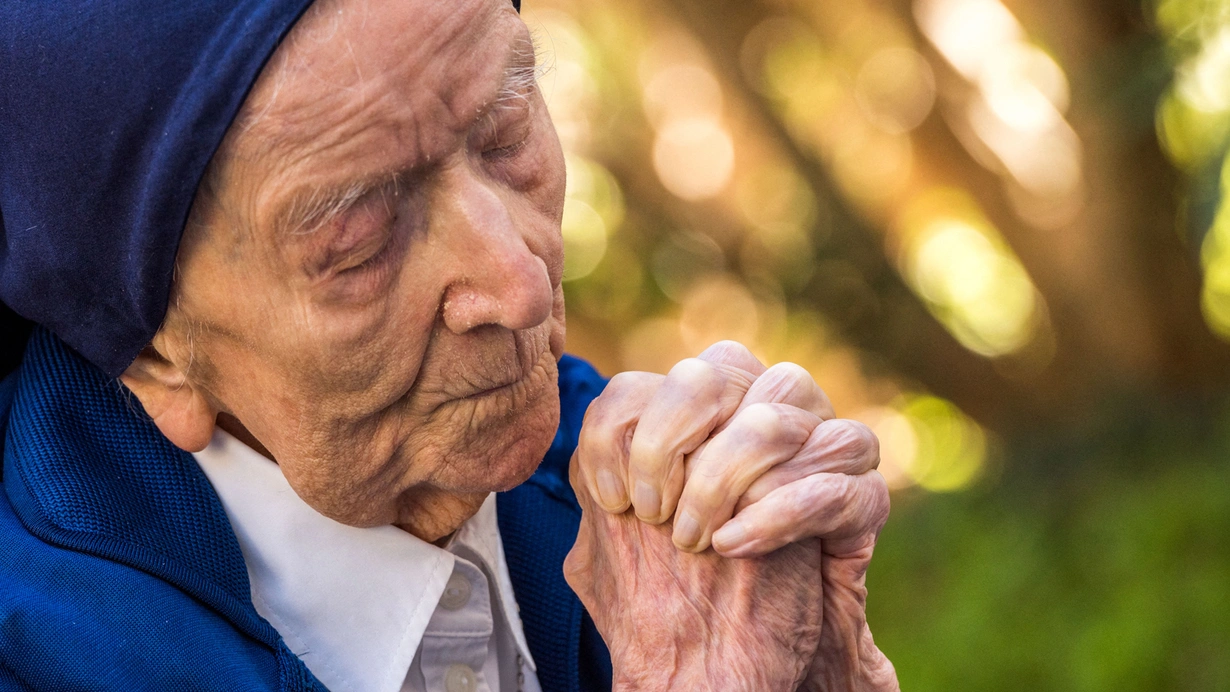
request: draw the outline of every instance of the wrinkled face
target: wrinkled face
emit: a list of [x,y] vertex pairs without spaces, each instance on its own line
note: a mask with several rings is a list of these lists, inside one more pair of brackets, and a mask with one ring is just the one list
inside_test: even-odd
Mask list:
[[187,362],[189,379],[269,450],[300,497],[328,516],[352,525],[421,524],[424,507],[476,506],[489,491],[510,488],[529,476],[550,444],[558,419],[556,362],[563,349],[562,251],[563,157],[542,98],[534,85],[534,53],[527,30],[508,0],[320,0],[298,24],[265,70],[217,156],[181,248],[175,300],[160,338],[172,361]]

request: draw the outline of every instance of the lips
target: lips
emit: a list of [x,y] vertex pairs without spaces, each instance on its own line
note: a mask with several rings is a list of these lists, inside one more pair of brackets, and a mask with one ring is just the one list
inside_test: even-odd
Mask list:
[[510,389],[520,383],[525,379],[523,375],[506,383],[478,391],[460,398],[465,399],[474,399],[483,398],[488,396],[497,394]]

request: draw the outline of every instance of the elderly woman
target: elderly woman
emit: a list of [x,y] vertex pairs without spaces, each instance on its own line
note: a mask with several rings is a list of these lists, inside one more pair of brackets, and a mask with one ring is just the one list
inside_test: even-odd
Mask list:
[[[897,681],[865,625],[863,577],[888,506],[873,437],[857,424],[836,420],[823,393],[801,369],[787,364],[767,368],[737,344],[721,343],[663,376],[628,372],[607,383],[582,361],[565,356],[560,222],[565,184],[562,153],[534,81],[534,55],[526,28],[507,0],[14,1],[0,6],[0,213],[0,299],[34,325],[20,367],[0,384],[4,469],[0,508],[0,690],[683,690],[889,690]],[[11,347],[26,331],[4,332]]]

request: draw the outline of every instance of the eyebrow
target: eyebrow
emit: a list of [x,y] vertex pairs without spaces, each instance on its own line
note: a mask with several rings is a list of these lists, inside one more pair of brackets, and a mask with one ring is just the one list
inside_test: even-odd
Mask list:
[[278,235],[308,235],[349,209],[360,199],[372,190],[395,181],[397,175],[385,173],[346,182],[334,187],[308,187],[295,192],[287,203],[282,206],[273,219]]
[[529,95],[541,75],[542,69],[538,62],[538,48],[532,36],[523,35],[516,38],[510,50],[509,59],[504,71],[503,79],[495,101],[485,110],[505,108],[519,102],[523,103],[528,101]]
[[[331,187],[314,187],[298,190],[275,213],[273,223],[278,235],[305,235],[310,234],[343,213],[372,190],[391,184],[398,184],[406,172],[401,170],[380,172]],[[530,94],[540,76],[537,45],[531,36],[522,35],[515,39],[510,49],[500,86],[494,99],[479,111],[478,118],[489,117],[493,111],[516,108],[528,104]]]

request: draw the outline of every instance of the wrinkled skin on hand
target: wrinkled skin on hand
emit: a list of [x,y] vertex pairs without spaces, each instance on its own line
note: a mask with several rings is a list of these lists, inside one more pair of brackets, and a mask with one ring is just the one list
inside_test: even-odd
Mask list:
[[821,639],[805,685],[801,689],[811,692],[894,692],[900,690],[894,668],[889,660],[875,645],[865,617],[866,597],[865,577],[879,531],[877,526],[874,531],[867,528],[861,534],[821,541],[822,548],[823,616]]
[[[820,569],[799,579],[795,589],[822,583],[821,638],[801,689],[813,692],[869,691],[888,692],[899,689],[891,662],[875,647],[865,616],[865,574],[889,510],[888,486],[878,472],[878,441],[864,425],[834,418],[828,399],[804,369],[785,363],[766,368],[739,344],[722,341],[667,376],[627,372],[616,378],[588,410],[573,470],[578,494],[600,499],[592,506],[627,520],[635,515],[652,525],[665,518],[639,511],[625,488],[634,486],[634,478],[658,478],[666,519],[674,512],[672,535],[678,549],[713,556],[713,550],[727,558],[757,558],[791,544],[810,545],[820,556]],[[705,528],[699,539],[681,540],[680,514]],[[626,571],[639,569],[634,559],[604,568]],[[620,601],[599,600],[593,609],[619,607]],[[675,624],[660,618],[656,624],[668,633]],[[574,588],[594,575],[574,574]],[[638,438],[644,442],[638,455],[632,451]],[[586,519],[611,532],[616,527]]]
[[821,583],[816,577],[821,568],[821,556],[813,540],[793,544],[762,558],[729,560],[710,551],[696,555],[678,550],[672,541],[670,526],[645,524],[630,513],[609,514],[596,507],[588,492],[578,484],[575,457],[571,477],[584,513],[578,538],[564,565],[565,576],[590,613],[610,649],[614,670],[613,688],[616,692],[677,690],[739,692],[784,692],[798,689],[819,644],[822,606]]

